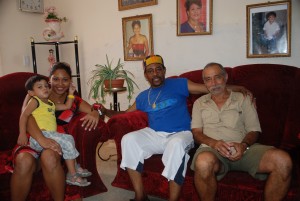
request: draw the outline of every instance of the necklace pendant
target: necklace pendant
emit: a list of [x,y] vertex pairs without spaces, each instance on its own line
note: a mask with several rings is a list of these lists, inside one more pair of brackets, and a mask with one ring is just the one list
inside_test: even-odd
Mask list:
[[154,102],[152,105],[153,110],[154,109],[156,108],[156,104]]

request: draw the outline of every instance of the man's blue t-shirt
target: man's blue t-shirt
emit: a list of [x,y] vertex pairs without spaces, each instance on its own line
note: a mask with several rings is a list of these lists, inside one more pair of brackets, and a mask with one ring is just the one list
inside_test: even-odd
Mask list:
[[[150,88],[142,92],[137,96],[136,101],[136,107],[137,109],[147,113],[149,122],[149,127],[157,131],[170,132],[178,132],[192,129],[190,127],[191,118],[187,108],[186,99],[189,94],[188,88],[187,79],[183,78],[169,78],[165,80],[163,85],[157,88]],[[156,108],[153,108],[152,106],[155,101]]]

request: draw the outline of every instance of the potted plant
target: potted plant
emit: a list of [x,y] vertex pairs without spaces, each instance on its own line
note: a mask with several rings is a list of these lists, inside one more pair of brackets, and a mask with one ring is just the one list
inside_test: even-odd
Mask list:
[[[138,87],[137,85],[131,77],[135,77],[132,73],[127,70],[123,69],[124,64],[122,64],[119,58],[117,65],[113,67],[112,65],[112,61],[113,60],[109,61],[107,54],[106,57],[106,61],[107,63],[103,65],[99,64],[96,64],[96,69],[92,70],[91,75],[92,73],[92,76],[88,82],[91,86],[90,92],[89,93],[89,97],[93,97],[92,98],[97,100],[101,99],[101,103],[105,103],[105,97],[107,93],[111,93],[111,89],[113,88],[117,88],[119,87],[113,85],[113,81],[116,80],[122,80],[126,82],[127,86],[127,92],[128,94],[127,99],[129,100],[129,104],[132,97],[133,92],[134,94],[134,86]],[[108,83],[107,87],[104,83]]]
[[52,6],[45,9],[44,17],[46,24],[47,22],[48,27],[44,29],[43,34],[44,39],[47,41],[52,41],[56,42],[60,40],[60,39],[64,37],[64,33],[61,30],[61,25],[60,27],[61,22],[66,22],[67,20],[67,18],[66,17],[60,18],[56,12],[56,8],[53,6]]

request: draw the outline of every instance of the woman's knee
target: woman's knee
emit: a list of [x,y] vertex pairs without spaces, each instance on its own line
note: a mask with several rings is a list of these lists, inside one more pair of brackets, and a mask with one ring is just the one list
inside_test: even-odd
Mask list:
[[36,160],[31,154],[27,153],[18,153],[15,159],[14,166],[14,172],[21,174],[27,174],[29,175],[34,173],[36,169],[37,165],[36,163],[38,162]]
[[46,169],[50,170],[57,167],[57,166],[61,166],[61,156],[56,152],[50,149],[47,149],[43,151],[41,155],[41,165],[43,169]]

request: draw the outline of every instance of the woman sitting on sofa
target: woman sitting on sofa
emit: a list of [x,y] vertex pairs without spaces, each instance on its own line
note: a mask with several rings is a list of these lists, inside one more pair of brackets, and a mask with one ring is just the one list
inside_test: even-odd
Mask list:
[[[30,117],[27,124],[27,129],[31,136],[39,142],[39,144],[45,149],[40,153],[38,153],[26,146],[16,146],[13,157],[14,169],[11,181],[11,201],[20,201],[25,200],[30,191],[33,175],[36,170],[40,167],[42,167],[44,179],[49,189],[53,199],[56,201],[63,201],[65,192],[65,176],[64,171],[61,165],[61,148],[57,142],[43,136],[34,119],[35,118]],[[64,103],[68,95],[68,90],[71,83],[71,69],[69,65],[65,63],[59,62],[54,64],[50,73],[50,77],[49,82],[51,86],[51,90],[49,99],[55,103]],[[68,123],[77,112],[83,112],[87,114],[82,119],[82,126],[89,130],[95,129],[99,121],[99,115],[97,111],[91,111],[91,105],[77,96],[76,97],[70,110],[56,112],[56,117],[58,126],[62,126]],[[36,158],[39,158],[39,164],[38,166]],[[81,167],[78,171],[82,171]],[[76,198],[80,198],[79,194]]]

